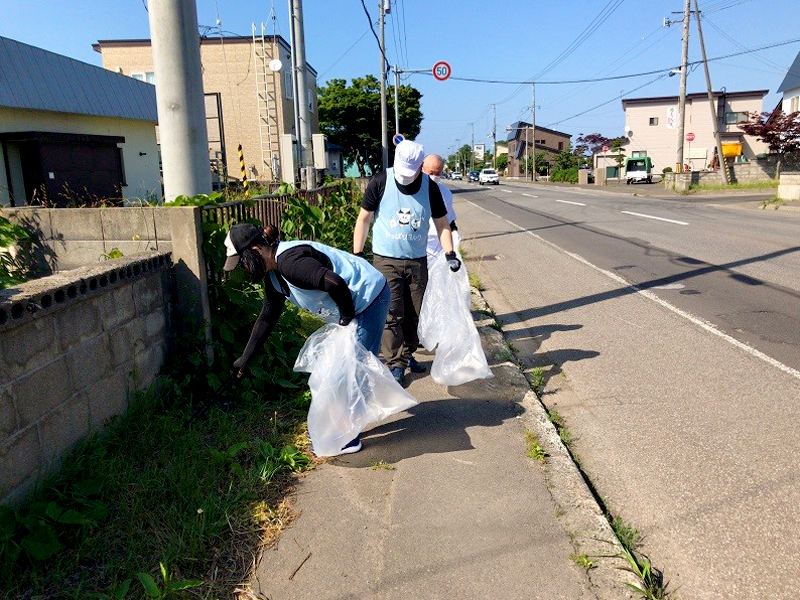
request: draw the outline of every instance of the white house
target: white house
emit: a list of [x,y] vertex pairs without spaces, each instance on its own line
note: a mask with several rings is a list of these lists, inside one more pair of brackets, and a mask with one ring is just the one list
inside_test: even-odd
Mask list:
[[23,206],[35,199],[57,206],[72,201],[83,204],[106,198],[161,198],[161,188],[158,147],[156,141],[157,110],[154,86],[144,82],[4,37],[0,37],[0,206]]
[[783,94],[781,108],[782,112],[787,113],[791,113],[800,111],[800,51],[789,69],[783,81],[777,91]]

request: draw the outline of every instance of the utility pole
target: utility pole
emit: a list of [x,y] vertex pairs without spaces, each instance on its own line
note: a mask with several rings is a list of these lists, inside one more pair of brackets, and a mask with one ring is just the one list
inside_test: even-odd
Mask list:
[[315,187],[315,172],[312,156],[312,144],[309,107],[308,102],[309,95],[307,84],[307,65],[305,55],[303,15],[302,10],[302,0],[290,0],[291,27],[294,50],[296,74],[296,88],[297,92],[296,105],[298,109],[299,125],[298,139],[300,151],[301,183],[306,190]]
[[208,194],[211,190],[211,180],[199,41],[196,0],[149,0],[149,16],[155,77],[161,153],[162,157],[165,201],[170,202],[180,195]]
[[395,125],[395,134],[400,134],[399,119],[399,88],[400,72],[397,66],[395,66],[394,69],[395,76],[394,91]]
[[497,148],[497,136],[496,113],[496,105],[492,102],[493,118],[492,136],[493,142],[493,157],[492,164],[493,168],[496,168]]
[[471,166],[471,170],[474,170],[475,151],[474,132],[474,123],[471,123],[471,158],[470,162]]
[[701,23],[701,17],[698,4],[698,0],[694,0],[696,21],[698,30],[698,37],[700,45],[702,58],[704,65],[705,74],[709,104],[712,116],[712,122],[719,165],[723,178],[724,183],[727,185],[729,181],[727,165],[723,156],[719,129],[719,122],[707,60]]
[[535,161],[536,159],[536,136],[535,132],[536,128],[536,117],[535,94],[535,82],[532,85],[532,116],[533,142],[533,147],[532,149],[533,155],[531,171],[532,175],[532,180],[534,183],[537,179]]
[[384,172],[388,167],[388,146],[387,123],[386,77],[385,42],[384,38],[385,22],[385,9],[384,0],[378,0],[379,4],[380,53],[381,67],[380,89],[381,101],[381,129],[382,151],[382,163]]
[[684,157],[685,113],[686,95],[687,70],[689,39],[689,31],[691,7],[691,0],[685,0],[683,19],[682,56],[680,74],[679,103],[678,126],[678,139],[676,159],[676,166],[675,173],[683,173]]

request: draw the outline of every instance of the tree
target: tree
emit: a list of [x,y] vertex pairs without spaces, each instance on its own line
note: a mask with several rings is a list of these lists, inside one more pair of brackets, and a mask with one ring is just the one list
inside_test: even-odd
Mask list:
[[623,146],[627,141],[627,138],[618,138],[612,141],[611,147],[611,151],[616,152],[614,159],[617,164],[618,168],[618,176],[621,176],[622,165],[623,165],[625,158],[625,150]]
[[472,155],[472,150],[469,145],[465,144],[458,149],[455,154],[450,155],[447,159],[446,163],[449,168],[454,171],[459,170],[470,170]]
[[619,140],[626,141],[626,137],[610,138],[598,133],[581,135],[576,139],[575,154],[580,156],[589,157],[598,152],[605,146],[611,147],[614,142]]
[[537,151],[534,157],[529,155],[525,164],[525,168],[529,174],[534,166],[538,175],[545,175],[549,166],[549,162],[548,162],[544,151]]
[[508,157],[507,153],[497,155],[496,160],[496,168],[499,170],[506,170],[508,163]]
[[[319,120],[320,131],[326,135],[328,140],[345,148],[345,160],[356,162],[361,176],[366,176],[366,165],[375,173],[382,168],[380,113],[380,84],[378,79],[370,74],[364,77],[353,79],[349,88],[345,79],[334,79],[318,90]],[[421,93],[410,85],[402,85],[399,89],[399,121],[401,132],[409,139],[414,139],[419,135],[422,119],[420,105]],[[388,104],[387,120],[390,136],[394,129],[394,104],[390,96]],[[394,148],[390,143],[390,160]]]
[[800,150],[800,113],[796,112],[788,114],[778,111],[774,113],[751,113],[749,122],[739,125],[739,127],[745,134],[753,136],[767,144],[772,152],[776,153],[778,157],[776,165],[776,177],[780,177],[780,173],[783,160],[786,154]]

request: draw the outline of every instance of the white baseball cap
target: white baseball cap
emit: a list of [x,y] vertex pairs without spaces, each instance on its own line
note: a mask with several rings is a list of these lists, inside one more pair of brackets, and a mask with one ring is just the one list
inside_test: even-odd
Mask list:
[[405,140],[398,144],[395,149],[394,166],[395,173],[403,178],[407,178],[412,179],[416,177],[422,165],[424,158],[424,149],[422,145],[410,140]]

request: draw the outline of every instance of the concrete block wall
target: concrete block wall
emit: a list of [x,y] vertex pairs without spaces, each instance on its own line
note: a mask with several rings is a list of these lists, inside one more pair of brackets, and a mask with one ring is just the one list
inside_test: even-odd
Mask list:
[[158,207],[46,209],[34,207],[3,209],[0,214],[32,232],[36,236],[35,257],[41,273],[49,273],[71,269],[100,262],[114,249],[121,251],[125,256],[141,252],[155,251],[170,252],[172,248],[169,216],[164,207]]
[[148,252],[113,260],[35,280],[0,292],[0,505],[20,502],[49,474],[57,468],[63,455],[90,433],[101,429],[111,417],[124,412],[133,393],[150,385],[161,368],[173,334],[171,257],[169,253]]
[[778,197],[785,200],[800,200],[800,172],[781,172],[778,190]]

